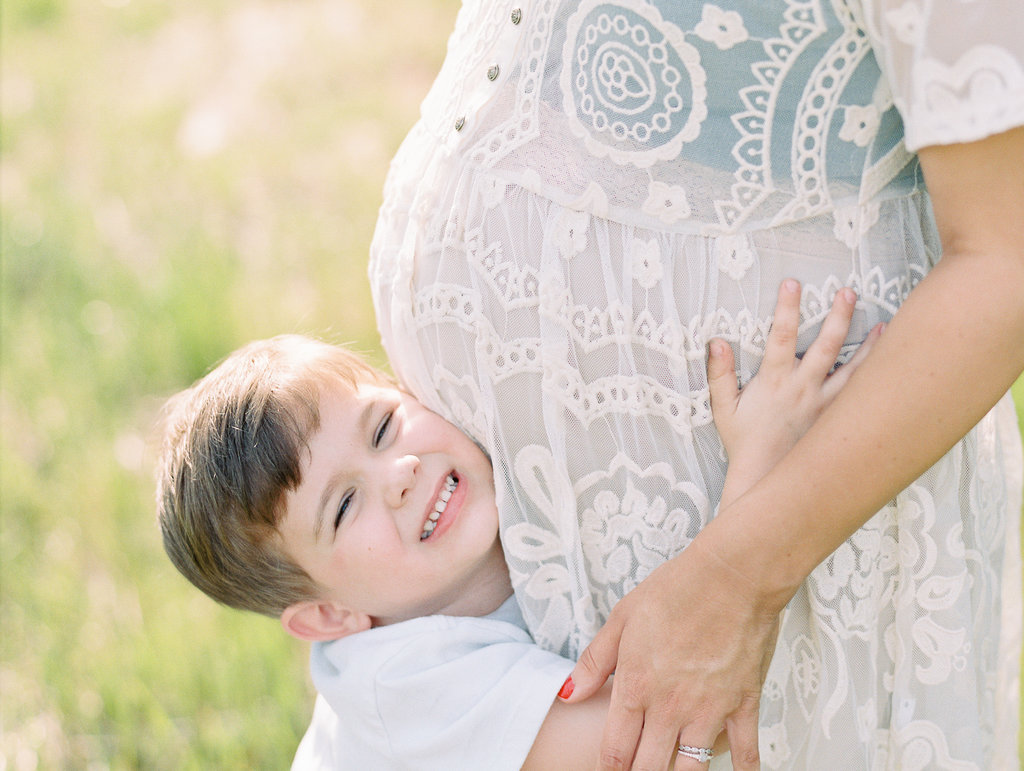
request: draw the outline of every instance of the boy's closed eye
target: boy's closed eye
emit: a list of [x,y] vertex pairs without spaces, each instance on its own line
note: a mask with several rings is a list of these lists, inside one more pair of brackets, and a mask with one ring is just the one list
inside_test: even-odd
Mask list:
[[348,491],[343,497],[339,506],[334,522],[334,532],[336,533],[341,523],[351,504],[354,497],[354,491]]
[[389,428],[390,428],[394,412],[393,410],[389,410],[378,425],[372,444],[375,449],[379,448],[381,444],[386,437]]
[[[379,449],[386,439],[393,423],[394,413],[394,409],[388,409],[380,421],[377,425],[371,438],[371,445],[373,449]],[[351,507],[354,497],[356,491],[352,490],[344,494],[338,508],[333,525],[334,532],[336,533],[344,517]]]

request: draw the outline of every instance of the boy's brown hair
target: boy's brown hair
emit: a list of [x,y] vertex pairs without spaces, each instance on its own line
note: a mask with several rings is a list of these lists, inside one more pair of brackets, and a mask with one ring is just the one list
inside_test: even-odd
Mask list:
[[361,384],[394,385],[389,377],[346,349],[297,335],[286,335],[248,344],[234,352],[206,376],[168,402],[163,443],[158,465],[157,510],[165,551],[181,573],[206,594],[225,605],[277,617],[292,603],[318,598],[318,585],[282,551],[277,535],[284,493],[301,484],[302,453],[308,450],[308,440],[319,427],[319,400],[324,389],[340,386],[355,389]]

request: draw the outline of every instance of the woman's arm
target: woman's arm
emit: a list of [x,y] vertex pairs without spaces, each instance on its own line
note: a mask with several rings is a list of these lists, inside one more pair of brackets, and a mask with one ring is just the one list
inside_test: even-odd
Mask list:
[[[618,605],[573,672],[576,689],[573,700],[587,697],[613,669],[616,675],[599,768],[664,769],[677,741],[705,747],[724,727],[729,733],[735,769],[758,769],[757,718],[761,682],[771,655],[777,616],[807,575],[876,511],[936,461],[992,407],[1024,369],[1024,129],[1016,129],[975,143],[923,149],[920,154],[943,244],[943,259],[911,294],[859,371],[809,432],[764,479],[717,516],[681,556],[660,567]],[[677,769],[701,768],[684,759]]]

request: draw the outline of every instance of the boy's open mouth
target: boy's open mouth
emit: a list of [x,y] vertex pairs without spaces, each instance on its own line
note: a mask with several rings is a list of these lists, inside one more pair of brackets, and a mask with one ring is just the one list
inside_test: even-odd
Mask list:
[[420,540],[425,540],[431,536],[435,529],[438,521],[441,515],[445,510],[450,499],[458,484],[458,478],[454,471],[448,474],[448,475],[435,502],[434,506],[425,523],[420,536]]

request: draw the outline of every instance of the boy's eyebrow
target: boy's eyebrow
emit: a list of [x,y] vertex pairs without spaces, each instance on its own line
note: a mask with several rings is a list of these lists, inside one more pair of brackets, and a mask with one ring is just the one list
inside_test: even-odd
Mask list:
[[[319,542],[325,526],[326,518],[325,514],[328,502],[338,484],[339,478],[343,475],[344,471],[340,469],[331,476],[323,490],[314,515],[314,542]],[[367,435],[369,424],[375,408],[378,402],[374,399],[365,405],[357,421],[357,436]]]

